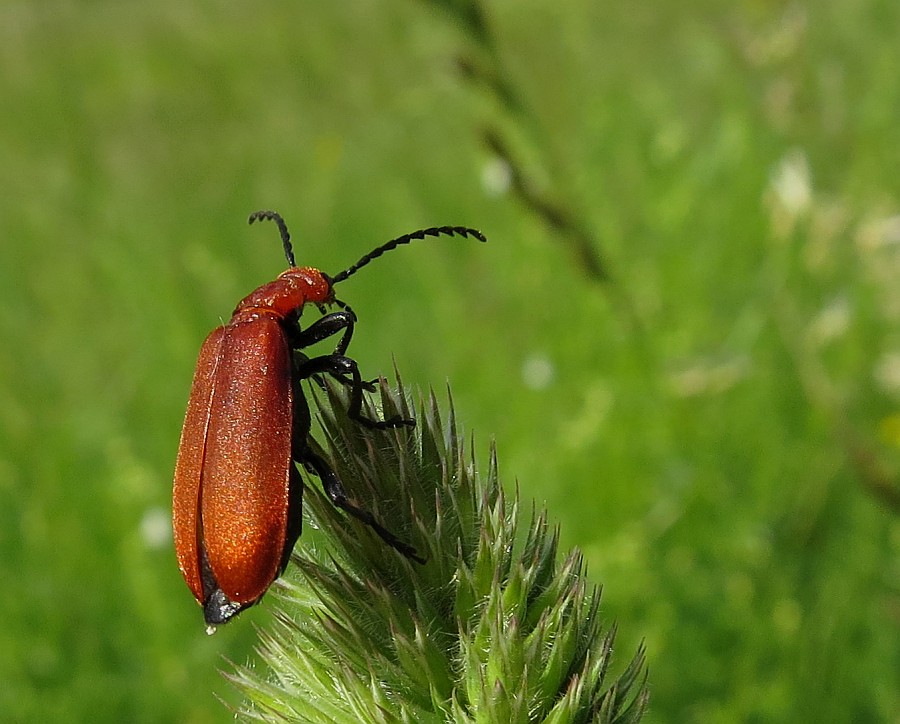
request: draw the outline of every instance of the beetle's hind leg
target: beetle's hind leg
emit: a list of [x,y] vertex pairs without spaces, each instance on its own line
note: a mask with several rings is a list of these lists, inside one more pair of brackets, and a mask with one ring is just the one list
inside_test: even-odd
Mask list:
[[[298,373],[294,379],[294,423],[292,433],[292,459],[308,472],[320,478],[325,492],[332,504],[348,513],[370,527],[389,545],[404,555],[420,563],[425,562],[412,546],[402,541],[387,529],[369,512],[355,505],[349,501],[340,478],[327,462],[310,448],[311,413],[300,384],[304,376]],[[288,520],[288,528],[282,566],[286,564],[296,540],[300,533],[303,483],[298,470],[292,462],[290,478],[290,500],[291,514]],[[313,358],[309,363],[332,359],[330,355],[323,358]]]
[[368,526],[387,544],[405,556],[421,564],[426,562],[424,558],[418,554],[415,548],[401,540],[378,521],[372,513],[351,503],[347,496],[340,478],[323,458],[307,448],[303,454],[303,463],[310,465],[322,482],[323,488],[331,503],[346,512]]

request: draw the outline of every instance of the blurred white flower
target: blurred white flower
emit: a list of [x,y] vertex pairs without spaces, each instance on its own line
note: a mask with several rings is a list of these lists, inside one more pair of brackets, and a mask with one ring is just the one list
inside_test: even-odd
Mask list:
[[541,390],[547,388],[553,381],[555,377],[555,367],[550,359],[541,354],[534,354],[524,360],[521,369],[521,375],[523,383],[528,389],[537,390]]
[[781,160],[771,174],[769,185],[776,205],[776,211],[788,217],[791,223],[808,211],[812,203],[813,194],[810,168],[806,154],[801,149],[792,149]]
[[512,171],[508,163],[504,160],[498,157],[494,157],[482,166],[481,177],[481,181],[482,187],[487,195],[491,197],[496,197],[504,195],[509,191],[512,179]]

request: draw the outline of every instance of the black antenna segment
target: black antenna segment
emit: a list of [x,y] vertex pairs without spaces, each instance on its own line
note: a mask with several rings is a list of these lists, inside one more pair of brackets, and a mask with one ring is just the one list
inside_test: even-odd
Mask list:
[[[473,228],[452,226],[441,226],[419,230],[396,238],[380,246],[364,256],[352,266],[331,278],[332,285],[346,279],[373,260],[401,245],[409,243],[414,240],[423,239],[427,237],[452,236],[456,235],[464,237],[471,236],[482,242],[486,242],[487,238],[479,231]],[[272,212],[257,212],[259,213],[274,214],[276,223],[280,222],[280,217]]]
[[249,216],[248,223],[251,224],[258,220],[269,220],[274,222],[278,227],[283,245],[285,256],[291,268],[296,267],[295,259],[290,241],[290,235],[285,222],[280,214],[274,211],[268,210],[261,210],[253,213]]

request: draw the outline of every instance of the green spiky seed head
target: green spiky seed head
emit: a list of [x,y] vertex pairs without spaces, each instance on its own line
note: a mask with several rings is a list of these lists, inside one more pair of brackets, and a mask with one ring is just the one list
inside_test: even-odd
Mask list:
[[[246,720],[369,723],[638,722],[647,704],[644,651],[639,650],[617,678],[609,675],[615,627],[604,628],[599,615],[600,591],[586,580],[582,555],[575,550],[559,561],[557,532],[550,529],[545,513],[522,514],[517,496],[508,501],[499,484],[495,451],[492,447],[486,474],[481,474],[460,439],[452,406],[444,422],[433,394],[419,402],[415,429],[370,430],[348,419],[342,391],[330,387],[327,395],[317,395],[324,450],[351,496],[401,539],[412,544],[428,561],[422,566],[388,547],[366,526],[335,509],[322,494],[315,478],[307,480],[304,501],[307,515],[331,543],[326,551],[299,544],[293,558],[300,580],[279,582],[280,609],[271,630],[262,632],[259,650],[268,671],[240,669],[230,677],[248,698],[240,716]],[[381,381],[380,400],[383,416],[413,416],[403,385],[393,390]]]

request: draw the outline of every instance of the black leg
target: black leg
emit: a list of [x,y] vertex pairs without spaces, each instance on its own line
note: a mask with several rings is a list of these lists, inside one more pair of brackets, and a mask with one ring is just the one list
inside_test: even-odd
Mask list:
[[355,314],[349,310],[342,310],[327,314],[312,323],[307,327],[291,334],[291,346],[296,349],[303,349],[339,333],[343,333],[334,350],[334,354],[341,355],[345,354],[351,340],[356,318]]
[[[352,310],[347,309],[327,314],[304,329],[291,328],[290,345],[296,352],[302,350],[337,334],[343,330],[343,334],[336,347],[333,354],[344,356],[351,339],[356,317]],[[361,383],[365,390],[372,392],[376,390],[374,381],[365,381]],[[339,375],[333,375],[338,381],[347,386],[351,386],[352,381]],[[308,376],[324,389],[324,383],[319,375]]]
[[311,467],[322,482],[323,488],[332,504],[343,510],[371,528],[383,541],[405,556],[421,564],[425,564],[425,559],[418,554],[415,548],[399,539],[382,525],[377,520],[369,511],[360,508],[349,501],[340,478],[331,468],[326,461],[307,448],[303,454],[303,462]]
[[[318,476],[328,497],[335,506],[344,510],[372,528],[383,540],[404,555],[421,563],[425,562],[416,552],[413,547],[401,541],[377,521],[372,514],[356,506],[349,502],[340,479],[325,460],[311,450],[308,441],[311,424],[311,417],[308,404],[302,393],[301,384],[302,376],[298,374],[294,379],[294,421],[292,433],[292,458],[310,473]],[[283,555],[282,564],[286,564],[300,531],[301,520],[300,511],[302,500],[303,483],[296,468],[291,464],[290,495],[290,510],[285,550]],[[292,517],[296,509],[296,519]]]
[[300,364],[297,369],[297,377],[303,379],[320,374],[329,374],[350,388],[350,397],[348,407],[348,417],[370,428],[381,429],[416,425],[414,420],[397,416],[381,421],[370,419],[362,414],[362,393],[369,383],[363,382],[356,361],[351,358],[336,354],[331,354],[309,359]]
[[[309,379],[317,384],[323,391],[328,389],[323,376],[323,372],[311,372],[305,375],[301,372],[298,372],[298,376],[302,379]],[[326,371],[330,376],[342,385],[351,388],[358,384],[353,378],[342,374],[331,371]],[[306,369],[305,364],[312,359],[301,353],[295,352],[295,370],[301,370]],[[377,378],[372,380],[362,380],[358,383],[362,390],[370,392],[374,392],[378,389],[376,384],[378,380]],[[302,358],[297,358],[298,353]],[[331,355],[323,355],[327,357]]]

